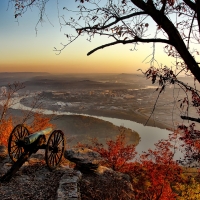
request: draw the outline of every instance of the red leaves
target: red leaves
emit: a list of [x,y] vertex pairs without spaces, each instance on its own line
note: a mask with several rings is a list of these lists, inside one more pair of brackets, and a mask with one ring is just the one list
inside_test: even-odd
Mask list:
[[134,144],[128,145],[126,144],[125,139],[125,135],[124,133],[120,133],[116,138],[116,140],[107,140],[106,145],[107,143],[107,148],[102,147],[98,142],[97,140],[96,143],[93,143],[94,147],[93,145],[92,149],[98,152],[104,158],[106,162],[105,163],[106,166],[111,168],[117,171],[119,171],[123,172],[127,171],[130,166],[129,166],[128,162],[132,160],[136,155],[135,146]]
[[[200,159],[199,155],[200,149],[200,132],[199,130],[195,130],[195,123],[193,123],[188,126],[182,125],[181,125],[178,127],[181,131],[181,135],[180,140],[181,140],[185,143],[181,146],[184,147],[184,151],[185,155],[184,159],[184,163],[188,165],[188,164],[192,164],[196,162],[197,160],[199,163]],[[181,162],[182,164],[182,161]]]
[[[15,18],[18,18],[16,17],[21,16],[21,14],[25,7],[25,5],[27,2],[26,3],[27,0],[22,1],[16,0],[14,1],[16,2],[14,6],[15,8]],[[33,2],[32,0],[31,3]]]
[[191,91],[192,93],[192,102],[194,107],[199,107],[200,105],[200,95],[199,97],[198,93],[193,90]]
[[107,141],[108,149],[108,150],[106,153],[107,159],[109,163],[113,166],[114,166],[114,169],[120,171],[125,171],[125,168],[128,161],[132,160],[135,156],[136,154],[135,149],[135,145],[125,145],[124,140],[125,139],[124,135],[120,134],[115,142],[111,141]]
[[172,6],[174,5],[175,1],[176,0],[168,0],[169,5]]
[[[171,6],[173,6],[175,4],[175,0],[167,0],[168,4]],[[165,2],[162,0],[162,4],[163,3]]]
[[148,78],[152,78],[152,84],[154,84],[156,80],[158,72],[158,70],[153,67],[150,67],[145,73],[146,77]]
[[165,53],[169,56],[174,57],[174,58],[179,57],[179,55],[174,47],[170,45],[166,45],[164,48]]
[[78,147],[86,147],[91,149],[97,152],[104,158],[104,163],[102,164],[117,171],[124,172],[130,171],[131,167],[132,167],[132,163],[130,163],[135,157],[137,153],[135,150],[135,145],[133,144],[128,145],[125,140],[125,134],[122,130],[115,140],[110,140],[112,139],[107,140],[106,143],[107,147],[104,147],[103,144],[99,143],[97,139],[95,138],[90,141],[92,141],[92,145],[90,145],[78,144]]
[[[127,145],[125,139],[125,135],[122,133],[117,136],[115,140],[107,140],[107,147],[105,147],[95,139],[92,140],[92,146],[87,145],[87,146],[100,153],[105,160],[103,164],[117,171],[124,172],[130,175],[133,188],[133,194],[136,199],[144,200],[148,199],[155,200],[173,200],[178,199],[179,193],[171,188],[178,184],[185,184],[186,176],[185,178],[182,172],[183,168],[179,166],[177,162],[173,160],[175,150],[178,139],[178,131],[177,131],[169,135],[169,139],[161,140],[155,144],[155,150],[148,150],[148,152],[144,152],[137,160],[135,159],[136,153],[134,145]],[[184,130],[190,130],[184,126],[179,126]],[[194,124],[192,124],[190,129],[194,129]]]
[[174,147],[173,142],[178,138],[172,134],[168,140],[162,140],[155,144],[156,148],[155,150],[150,150],[147,152],[142,154],[138,163],[135,163],[131,171],[128,172],[133,180],[133,187],[136,191],[136,199],[144,200],[148,199],[157,200],[155,199],[166,200],[171,200],[176,199],[177,194],[173,192],[171,186],[177,182],[182,182],[181,172],[182,170],[180,166],[173,160],[174,153],[171,151]]
[[8,139],[13,128],[12,118],[10,117],[11,118],[1,120],[0,127],[0,144],[7,146],[8,144]]

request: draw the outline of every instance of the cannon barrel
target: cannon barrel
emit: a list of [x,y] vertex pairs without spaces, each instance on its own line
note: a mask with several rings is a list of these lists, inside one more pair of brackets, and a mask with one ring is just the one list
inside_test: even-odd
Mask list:
[[29,145],[36,141],[41,135],[47,135],[51,132],[52,132],[53,129],[51,128],[46,128],[46,129],[36,132],[24,138],[24,143],[25,145]]

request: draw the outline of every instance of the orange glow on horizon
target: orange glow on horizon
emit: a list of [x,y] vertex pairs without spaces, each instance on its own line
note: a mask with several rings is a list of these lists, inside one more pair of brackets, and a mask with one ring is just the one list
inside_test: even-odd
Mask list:
[[[145,71],[150,65],[149,60],[151,57],[144,61],[151,53],[151,45],[139,45],[137,51],[130,51],[131,45],[118,45],[106,48],[98,51],[87,57],[88,52],[99,45],[95,43],[89,43],[86,41],[81,40],[73,44],[62,51],[60,55],[56,55],[52,48],[52,44],[44,45],[40,46],[34,43],[38,40],[35,41],[33,40],[29,45],[25,45],[19,46],[18,43],[11,48],[5,45],[6,47],[2,53],[2,58],[0,62],[0,72],[13,72],[11,71],[20,72],[39,72],[62,73],[137,73],[137,69],[142,69]],[[169,63],[169,59],[163,52],[163,48],[159,47],[156,55],[160,62],[164,64]],[[106,42],[105,41],[101,41],[100,45]],[[86,48],[79,48],[84,47]]]

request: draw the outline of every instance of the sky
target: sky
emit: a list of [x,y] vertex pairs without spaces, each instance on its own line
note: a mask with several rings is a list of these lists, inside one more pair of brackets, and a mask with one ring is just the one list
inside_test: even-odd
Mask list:
[[[37,33],[36,35],[35,27],[39,18],[39,12],[37,8],[28,11],[21,17],[19,17],[17,21],[14,16],[14,8],[12,4],[8,4],[8,0],[0,0],[0,72],[38,72],[61,73],[137,73],[137,70],[141,68],[145,71],[150,65],[147,61],[143,62],[146,57],[152,53],[152,44],[141,44],[137,49],[137,51],[130,51],[133,45],[117,45],[100,50],[87,57],[87,53],[94,48],[107,42],[111,42],[110,38],[96,37],[92,42],[88,42],[86,37],[79,38],[62,51],[60,55],[56,55],[55,51],[53,51],[54,47],[58,48],[58,49],[62,47],[60,43],[68,43],[64,33],[71,33],[72,29],[68,27],[60,27],[59,22],[59,15],[65,15],[66,18],[74,14],[63,10],[63,6],[73,8],[78,5],[74,0],[67,1],[65,0],[58,0],[59,5],[55,0],[49,1],[46,7],[46,14],[49,18],[45,17],[43,23],[37,26]],[[160,44],[156,50],[156,58],[159,64],[171,64],[171,62],[164,53]]]

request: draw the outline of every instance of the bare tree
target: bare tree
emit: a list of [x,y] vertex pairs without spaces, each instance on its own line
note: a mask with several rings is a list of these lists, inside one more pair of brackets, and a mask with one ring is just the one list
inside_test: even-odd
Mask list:
[[25,87],[22,83],[18,82],[13,82],[15,83],[9,84],[8,85],[1,88],[1,103],[2,107],[0,117],[0,122],[5,118],[8,110],[12,105],[16,103],[16,102],[13,98],[14,96],[17,92]]
[[[96,0],[87,0],[87,4],[79,5],[76,12],[77,16],[76,18],[72,17],[63,24],[70,26],[76,30],[77,34],[76,36],[66,35],[70,39],[70,43],[76,38],[85,34],[88,34],[88,40],[92,40],[93,36],[97,35],[109,37],[113,39],[111,43],[104,44],[91,50],[87,55],[90,55],[96,51],[107,47],[119,44],[133,44],[134,47],[140,43],[165,43],[164,49],[167,54],[174,57],[180,58],[184,61],[180,63],[185,70],[190,70],[197,80],[200,82],[200,70],[195,57],[199,52],[190,47],[191,43],[195,43],[199,44],[200,9],[198,5],[200,4],[199,0],[194,1],[188,0],[121,0],[123,1],[113,0],[102,1]],[[84,4],[84,0],[80,1]],[[89,2],[90,6],[86,6]],[[103,2],[106,2],[104,6]]]

